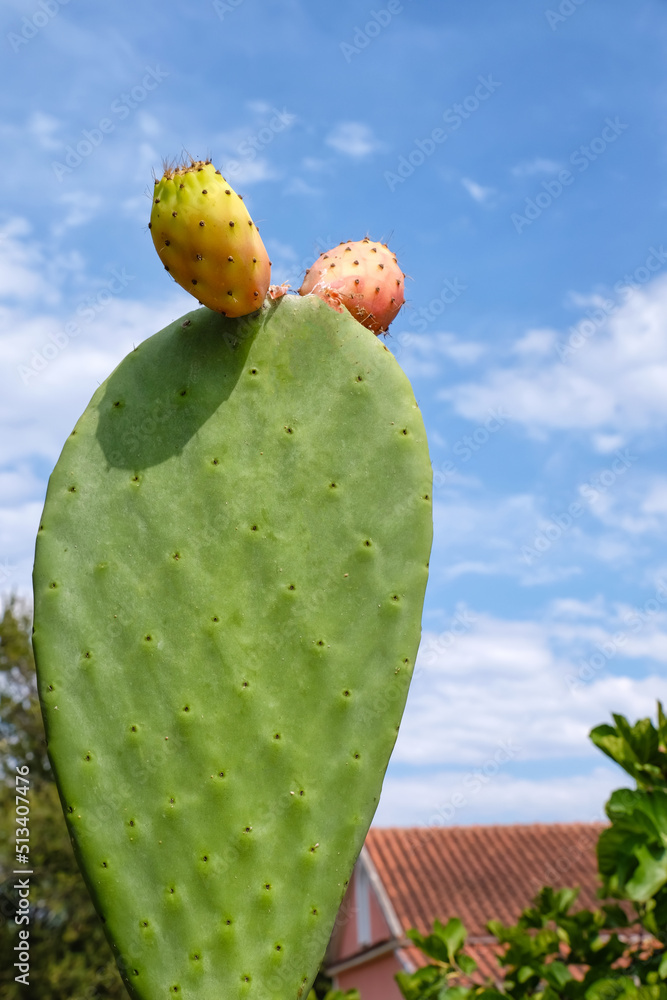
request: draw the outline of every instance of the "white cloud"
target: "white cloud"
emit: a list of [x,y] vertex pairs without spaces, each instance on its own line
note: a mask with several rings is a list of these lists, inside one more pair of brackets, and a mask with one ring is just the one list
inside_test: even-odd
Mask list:
[[[575,521],[552,542],[546,550],[526,559],[522,554],[523,546],[534,547],[540,528],[547,520],[544,510],[545,504],[532,494],[516,494],[500,497],[477,491],[477,495],[470,490],[464,493],[457,486],[456,476],[474,476],[477,453],[466,447],[464,437],[449,446],[444,458],[433,457],[434,483],[434,550],[432,560],[432,574],[435,581],[449,583],[464,575],[513,577],[524,585],[546,584],[581,572],[579,562],[589,546],[580,521]],[[485,447],[493,447],[492,437]]]
[[324,170],[328,170],[329,166],[328,161],[320,158],[310,157],[304,157],[302,161],[302,165],[305,170],[309,170],[315,172],[321,172]]
[[340,153],[355,159],[363,159],[384,148],[384,144],[380,143],[374,136],[371,128],[367,125],[360,122],[349,121],[338,123],[325,139],[325,143]]
[[138,126],[144,135],[154,138],[162,134],[163,130],[162,123],[153,115],[143,110],[138,112],[137,117]]
[[271,105],[268,101],[261,99],[253,99],[245,102],[247,108],[257,116],[266,116],[271,110]]
[[629,537],[647,534],[662,538],[667,528],[667,478],[661,475],[637,473],[628,484],[626,489],[619,492],[611,489],[607,492],[601,492],[591,507],[591,512],[604,526],[625,532]]
[[311,197],[316,197],[324,194],[323,189],[314,187],[299,177],[291,178],[284,191],[284,195],[291,195]]
[[126,217],[134,221],[137,221],[146,225],[147,221],[150,217],[150,210],[151,206],[150,201],[145,195],[140,195],[132,196],[121,201],[118,206]]
[[444,439],[430,434],[433,472],[434,506],[434,549],[432,574],[436,583],[453,581],[464,575],[507,576],[526,586],[542,586],[598,569],[604,572],[626,570],[642,561],[654,567],[654,557],[667,531],[667,478],[648,471],[631,449],[625,447],[598,457],[586,468],[580,466],[555,499],[546,488],[542,493],[524,492],[500,494],[481,489],[480,470],[490,462],[490,453],[506,454],[506,435],[513,433],[514,413],[498,410],[496,419],[490,410],[477,425]]
[[478,342],[459,338],[453,333],[439,331],[427,334],[415,333],[408,330],[392,333],[387,339],[387,346],[399,361],[409,378],[433,378],[442,374],[448,361],[454,361],[457,365],[464,366],[476,363],[485,352],[485,346]]
[[597,767],[586,773],[570,777],[517,778],[503,772],[502,765],[495,775],[489,764],[494,760],[492,755],[487,761],[480,760],[466,772],[439,771],[427,777],[394,777],[391,764],[383,789],[374,824],[378,826],[442,826],[499,823],[564,822],[606,822],[603,806],[612,791],[625,783],[613,767]]
[[466,190],[475,201],[481,204],[485,203],[490,196],[494,193],[494,189],[490,187],[485,187],[472,180],[469,178],[462,178],[461,182]]
[[[77,256],[51,255],[43,245],[31,238],[30,228],[24,220],[14,219],[5,226],[0,248],[0,340],[4,364],[0,373],[0,422],[4,429],[0,442],[0,591],[15,586],[28,593],[34,542],[46,484],[42,469],[54,465],[66,438],[95,390],[133,346],[193,307],[193,298],[173,285],[171,293],[156,302],[133,300],[131,279],[112,293],[103,278],[91,279]],[[67,337],[63,334],[67,322],[77,322],[78,334]],[[78,290],[74,295],[68,285],[73,274]]]
[[61,129],[62,125],[61,121],[53,116],[44,112],[36,111],[30,117],[27,123],[27,131],[30,136],[35,139],[41,148],[52,151],[60,149],[62,145],[61,141],[53,137]]
[[511,409],[513,420],[523,423],[530,434],[548,429],[583,429],[597,435],[609,435],[662,427],[667,423],[667,339],[664,334],[667,323],[667,278],[661,276],[642,288],[638,288],[622,303],[614,303],[609,316],[583,327],[579,324],[561,336],[551,358],[521,349],[521,339],[517,344],[519,360],[516,364],[490,368],[481,381],[457,384],[442,391],[439,398],[449,400],[459,414],[476,421],[492,407],[504,405]]
[[230,183],[236,188],[252,184],[275,179],[278,175],[266,159],[257,158],[253,160],[245,160],[241,159],[233,161],[234,165],[227,168],[226,172],[223,164],[223,172]]
[[211,138],[211,148],[222,150],[222,155],[215,154],[213,159],[226,179],[237,189],[242,186],[276,179],[281,176],[269,160],[273,142],[283,142],[282,135],[298,120],[296,115],[260,100],[248,102],[248,106],[255,116],[255,120],[244,125],[218,133]]
[[667,514],[667,478],[663,476],[655,478],[643,502],[642,508],[646,513],[663,515]]
[[597,619],[602,618],[606,615],[606,611],[603,600],[601,596],[599,596],[589,601],[583,601],[572,598],[564,598],[556,599],[551,602],[551,610],[553,615],[562,620],[570,618],[579,619],[593,618]]
[[594,449],[599,453],[604,454],[609,454],[616,451],[624,446],[626,442],[625,436],[620,434],[614,434],[594,433],[590,439]]
[[43,506],[44,486],[40,483],[40,488],[35,491],[38,498],[29,502],[17,503],[6,507],[0,499],[0,593],[14,590],[28,597],[31,592],[31,584],[32,562],[36,535]]
[[[588,738],[592,727],[610,721],[612,712],[622,712],[630,721],[655,716],[656,700],[667,696],[667,585],[662,586],[640,607],[612,605],[601,596],[585,601],[568,598],[552,601],[532,619],[503,620],[461,605],[443,632],[425,631],[408,702],[375,820],[378,825],[442,825],[499,822],[590,821],[603,819],[603,804],[612,790],[632,781],[603,757]],[[645,661],[643,676],[637,676],[637,661]],[[576,776],[557,775],[575,765]]]
[[101,196],[96,194],[90,194],[82,190],[63,192],[58,201],[66,207],[66,216],[53,227],[53,235],[59,237],[68,229],[84,225],[93,220],[103,205],[103,200]]
[[531,329],[513,345],[512,351],[521,356],[526,356],[543,357],[553,353],[558,334],[556,330],[545,328]]
[[541,174],[548,174],[555,173],[561,169],[561,165],[556,161],[545,158],[538,157],[529,161],[523,161],[512,168],[511,172],[513,176],[522,178],[525,177],[530,177]]
[[48,280],[48,260],[43,248],[37,242],[25,240],[32,227],[23,219],[16,218],[8,221],[3,227],[0,243],[0,300],[20,301],[28,304],[39,300],[54,304],[59,300],[59,290]]
[[[643,609],[607,608],[604,621],[589,617],[575,618],[571,610],[548,606],[540,621],[499,619],[468,609],[458,612],[459,627],[424,635],[408,708],[395,753],[397,761],[414,764],[464,764],[491,753],[498,740],[510,738],[521,747],[521,760],[587,755],[594,752],[586,736],[593,725],[606,721],[612,711],[620,710],[634,718],[654,713],[655,699],[667,695],[667,677],[658,674],[667,664],[667,591],[662,590],[663,598],[656,611],[648,603]],[[636,664],[627,661],[646,660],[650,665],[642,679],[624,674],[622,669],[636,671]]]

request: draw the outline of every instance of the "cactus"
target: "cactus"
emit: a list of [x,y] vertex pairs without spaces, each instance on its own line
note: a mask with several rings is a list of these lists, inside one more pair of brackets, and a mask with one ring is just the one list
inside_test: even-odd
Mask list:
[[151,217],[149,225],[156,250],[166,269],[177,282],[204,305],[230,317],[241,317],[261,308],[270,280],[270,261],[258,231],[242,200],[211,162],[193,160],[187,165],[166,168],[161,180],[155,180]]
[[321,961],[340,902],[376,807],[403,709],[418,646],[432,530],[431,473],[423,422],[408,382],[386,346],[346,314],[338,315],[315,297],[282,296],[240,321],[198,308],[136,347],[96,392],[68,440],[51,477],[36,546],[34,643],[48,748],[75,852],[130,994],[135,1000],[305,997]]
[[398,313],[404,301],[404,274],[398,264],[396,256],[384,244],[372,242],[366,238],[357,242],[343,242],[333,249],[321,254],[317,261],[308,269],[299,291],[300,295],[315,294],[338,312],[345,308],[364,326],[376,334],[384,333]]

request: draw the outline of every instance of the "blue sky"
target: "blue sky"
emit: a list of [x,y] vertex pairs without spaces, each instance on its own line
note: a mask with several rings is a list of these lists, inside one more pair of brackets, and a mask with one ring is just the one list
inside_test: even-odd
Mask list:
[[158,3],[6,0],[0,12],[3,191],[0,221],[0,591],[29,591],[33,544],[47,479],[67,435],[97,386],[135,344],[191,308],[193,299],[166,278],[147,231],[153,171],[184,151],[212,158],[244,196],[274,261],[273,278],[296,286],[318,253],[344,239],[387,239],[410,279],[406,304],[386,343],[410,376],[427,425],[435,477],[435,538],[420,661],[376,820],[381,824],[541,821],[600,818],[603,801],[623,776],[588,744],[587,731],[617,710],[635,718],[653,713],[656,698],[667,698],[667,473],[664,462],[667,415],[666,77],[667,8],[657,0],[476,1],[308,4],[299,0],[228,0]]

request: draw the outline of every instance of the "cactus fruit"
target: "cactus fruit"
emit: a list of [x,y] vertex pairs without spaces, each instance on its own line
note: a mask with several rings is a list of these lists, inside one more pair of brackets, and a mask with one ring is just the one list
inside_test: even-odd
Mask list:
[[258,231],[242,200],[211,162],[191,160],[190,164],[166,168],[163,177],[155,182],[150,223],[149,227],[156,250],[166,269],[178,283],[204,305],[229,317],[240,317],[260,309],[270,283],[270,261]]
[[99,388],[67,441],[51,478],[36,546],[34,643],[48,748],[74,848],[130,994],[135,1000],[305,997],[318,968],[352,869],[376,807],[415,663],[432,532],[431,471],[423,422],[407,379],[385,346],[349,316],[335,314],[316,297],[283,296],[241,321],[199,308],[137,346]]
[[363,241],[342,243],[337,247],[322,254],[306,273],[304,280],[299,291],[300,295],[316,294],[340,313],[342,306],[364,326],[377,335],[386,331],[404,303],[404,274],[398,264],[396,256],[384,244],[372,242],[367,237]]

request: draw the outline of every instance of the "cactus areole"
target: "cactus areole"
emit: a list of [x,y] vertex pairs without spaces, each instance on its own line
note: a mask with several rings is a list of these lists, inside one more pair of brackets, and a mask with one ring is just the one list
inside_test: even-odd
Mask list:
[[407,379],[384,344],[345,313],[334,312],[316,297],[282,296],[241,321],[199,308],[137,346],[99,388],[67,441],[50,480],[36,547],[34,648],[49,751],[74,849],[130,995],[138,1000],[249,998],[291,1000],[306,996],[321,961],[352,869],[375,811],[415,664],[432,533],[431,470],[423,421]]

